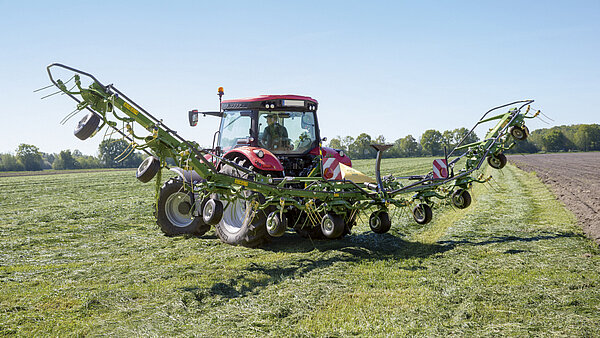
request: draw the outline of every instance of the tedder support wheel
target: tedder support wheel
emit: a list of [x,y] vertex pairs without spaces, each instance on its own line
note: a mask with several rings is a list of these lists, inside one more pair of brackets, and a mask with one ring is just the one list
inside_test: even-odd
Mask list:
[[341,237],[344,234],[345,226],[344,218],[341,216],[330,212],[323,217],[321,221],[321,230],[323,234],[326,238],[333,239]]
[[157,174],[160,169],[160,161],[156,158],[152,156],[149,156],[141,163],[137,170],[136,175],[137,179],[144,183],[149,182]]
[[514,126],[509,129],[510,134],[517,140],[522,141],[527,139],[528,135],[528,133],[526,129],[525,128],[527,127],[522,128],[518,126]]
[[189,234],[201,236],[210,229],[210,225],[206,224],[201,217],[193,217],[193,205],[192,194],[184,190],[182,181],[178,179],[169,179],[161,188],[158,201],[158,206],[156,214],[157,223],[165,235],[170,236]]
[[458,189],[452,194],[451,198],[452,204],[456,207],[460,209],[464,209],[470,206],[472,200],[471,197],[470,193],[466,190],[462,189]]
[[[215,225],[216,233],[222,242],[233,245],[239,245],[249,247],[255,247],[270,239],[270,237],[267,232],[266,223],[267,216],[264,210],[253,210],[254,206],[250,199],[256,195],[259,201],[265,198],[259,193],[248,191],[242,192],[247,199],[235,199],[225,203],[225,207],[221,221]],[[223,165],[219,172],[236,177],[246,178],[248,174],[229,165]],[[247,168],[251,166],[248,160],[244,158],[239,158],[234,161],[240,166]]]
[[375,212],[371,214],[369,221],[369,225],[372,231],[376,233],[381,234],[385,233],[389,231],[391,227],[391,222],[389,218],[389,214],[383,210],[379,212]]
[[505,166],[507,162],[507,158],[506,157],[503,153],[499,153],[499,154],[489,156],[487,160],[489,165],[493,168],[496,169],[501,169]]
[[74,135],[81,140],[85,140],[91,136],[95,132],[98,127],[100,122],[100,118],[96,113],[90,112],[79,121],[74,131]]
[[222,202],[211,198],[212,199],[208,199],[202,203],[202,216],[204,222],[210,225],[214,225],[218,224],[221,220],[223,216],[223,212],[224,210]]
[[429,223],[432,219],[432,210],[430,206],[426,204],[419,204],[413,208],[413,217],[418,224],[422,224],[423,225]]
[[279,211],[272,211],[267,218],[266,226],[268,234],[272,237],[281,237],[285,232],[287,228],[288,224],[288,220],[285,213],[282,218]]

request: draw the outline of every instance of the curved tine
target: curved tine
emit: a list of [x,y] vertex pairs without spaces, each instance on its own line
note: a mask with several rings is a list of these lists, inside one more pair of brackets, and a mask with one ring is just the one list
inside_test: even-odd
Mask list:
[[82,110],[78,108],[76,108],[76,109],[63,118],[63,120],[61,120],[60,124],[63,125],[70,119]]

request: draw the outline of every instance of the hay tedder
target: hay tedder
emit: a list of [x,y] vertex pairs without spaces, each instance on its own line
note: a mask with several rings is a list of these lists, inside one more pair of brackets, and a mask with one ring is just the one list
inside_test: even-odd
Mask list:
[[[112,85],[104,85],[91,74],[57,63],[46,67],[52,84],[77,102],[77,109],[65,119],[83,110],[88,110],[74,130],[75,136],[84,140],[94,135],[106,125],[130,143],[129,153],[139,149],[150,155],[139,166],[136,175],[141,182],[148,182],[156,176],[157,191],[156,220],[162,231],[168,236],[184,234],[204,235],[213,225],[218,236],[225,243],[253,247],[284,234],[286,230],[293,229],[303,237],[336,239],[348,234],[361,215],[368,215],[371,231],[385,234],[391,227],[390,208],[411,208],[414,219],[419,225],[431,222],[434,199],[448,200],[457,208],[467,208],[471,202],[469,188],[473,182],[484,183],[492,177],[474,176],[486,160],[494,168],[501,169],[507,163],[503,152],[515,145],[515,140],[525,140],[529,134],[523,120],[539,115],[529,113],[532,100],[517,101],[488,110],[471,131],[442,159],[435,160],[432,171],[423,175],[381,177],[380,169],[382,154],[390,145],[372,145],[377,151],[374,179],[351,168],[351,161],[343,151],[323,147],[316,113],[319,102],[309,97],[290,95],[269,95],[237,100],[222,100],[223,90],[218,91],[220,106],[218,111],[188,111],[190,125],[195,126],[199,121],[199,115],[220,117],[220,128],[214,135],[212,149],[203,149],[196,143],[183,138]],[[480,142],[464,144],[477,126],[492,121],[498,121]],[[160,186],[162,167],[168,167],[177,174]],[[177,166],[169,166],[167,162],[175,162]],[[490,117],[490,113],[502,111]]]

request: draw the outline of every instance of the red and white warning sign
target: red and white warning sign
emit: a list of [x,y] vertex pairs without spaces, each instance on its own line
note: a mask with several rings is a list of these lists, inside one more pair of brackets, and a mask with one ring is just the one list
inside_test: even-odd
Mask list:
[[324,158],[323,161],[323,174],[325,179],[331,179],[338,180],[342,179],[341,169],[340,168],[338,159],[337,159],[333,157],[328,157],[330,158]]
[[447,178],[448,176],[447,162],[446,159],[437,159],[433,161],[433,177],[434,179],[438,179]]

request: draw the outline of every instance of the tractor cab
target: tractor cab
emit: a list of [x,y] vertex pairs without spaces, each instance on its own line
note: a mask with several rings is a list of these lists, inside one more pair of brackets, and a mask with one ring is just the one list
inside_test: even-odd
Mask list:
[[318,146],[319,135],[317,125],[316,115],[317,101],[309,97],[285,95],[272,95],[238,100],[224,100],[221,105],[223,112],[219,132],[219,146],[225,153],[235,148],[242,146],[260,147],[278,155],[303,155]]
[[[220,126],[217,136],[215,150],[226,157],[243,156],[251,161],[257,169],[268,171],[282,171],[289,176],[308,176],[316,166],[315,158],[321,155],[325,158],[337,159],[337,161],[328,160],[327,165],[334,164],[327,178],[334,178],[335,164],[342,163],[351,166],[351,160],[341,152],[327,148],[319,148],[321,139],[316,114],[318,103],[315,99],[306,96],[288,95],[264,95],[252,98],[225,100],[221,102],[221,112],[202,113],[221,117]],[[193,126],[197,121],[197,111],[191,111],[190,116],[190,122]]]

